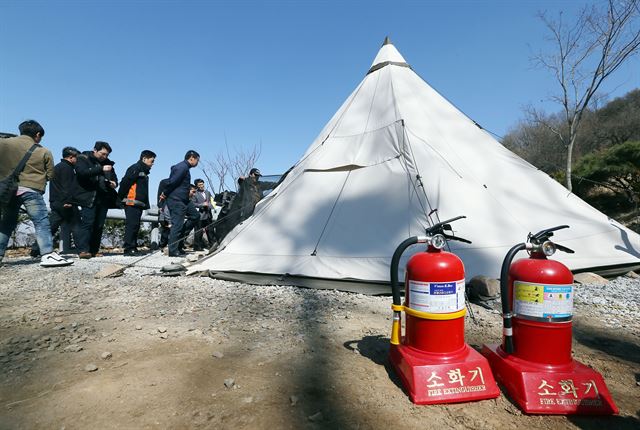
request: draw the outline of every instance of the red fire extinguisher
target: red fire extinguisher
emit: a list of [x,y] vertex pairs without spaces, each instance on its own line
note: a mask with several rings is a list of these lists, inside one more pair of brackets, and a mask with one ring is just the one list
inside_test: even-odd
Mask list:
[[[567,224],[528,235],[527,241],[516,245],[509,250],[502,264],[500,280],[503,321],[503,341],[501,345],[485,345],[481,351],[489,360],[495,376],[515,402],[527,413],[566,414],[606,414],[617,413],[617,409],[600,374],[578,362],[572,358],[572,323],[574,292],[572,272],[562,263],[549,259],[557,250],[569,253],[575,252],[550,240],[556,230],[570,228]],[[516,254],[525,249],[530,256],[512,262]]]
[[[521,243],[511,248],[504,259],[501,271],[501,296],[503,316],[503,348],[505,352],[530,361],[545,364],[559,364],[571,362],[571,350],[573,299],[573,274],[566,266],[557,261],[546,259],[558,250],[574,254],[572,249],[554,243],[549,240],[554,231],[570,227],[563,225],[543,230],[533,235],[529,235],[526,243]],[[512,264],[512,260],[519,251],[527,249],[530,257],[518,260]]]
[[[464,263],[454,254],[442,250],[449,239],[472,243],[468,240],[445,233],[452,230],[449,223],[465,217],[459,216],[434,225],[426,230],[426,236],[414,236],[402,242],[394,252],[391,262],[390,274],[393,299],[393,323],[391,337],[390,360],[414,403],[421,404],[450,403],[498,397],[499,392],[486,359],[464,343],[465,289]],[[403,305],[398,284],[398,267],[402,253],[410,246],[418,243],[428,243],[427,251],[414,254],[408,261],[405,276],[405,299]],[[401,312],[406,314],[405,337],[401,336]]]

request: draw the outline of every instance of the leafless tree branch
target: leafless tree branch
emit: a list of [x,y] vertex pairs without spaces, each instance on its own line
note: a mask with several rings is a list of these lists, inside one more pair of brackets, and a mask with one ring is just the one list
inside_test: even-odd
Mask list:
[[[225,143],[224,148],[219,151],[213,160],[204,160],[202,169],[207,180],[211,190],[217,190],[218,193],[227,190],[237,190],[237,183],[236,179],[241,176],[246,176],[251,168],[256,165],[261,153],[261,143],[249,148],[238,147],[230,148],[225,134]],[[217,181],[217,187],[214,185]]]
[[[560,87],[557,95],[552,96],[551,100],[561,105],[566,128],[552,130],[567,145],[566,186],[571,191],[572,154],[577,138],[580,125],[586,111],[601,98],[606,98],[608,93],[598,93],[604,81],[629,59],[640,52],[640,13],[639,0],[609,0],[603,8],[593,6],[584,8],[573,25],[566,25],[561,12],[555,20],[545,12],[537,14],[551,34],[544,39],[552,43],[553,49],[551,53],[540,53],[531,58],[533,63],[541,68],[549,70]],[[544,118],[538,114],[539,119]]]

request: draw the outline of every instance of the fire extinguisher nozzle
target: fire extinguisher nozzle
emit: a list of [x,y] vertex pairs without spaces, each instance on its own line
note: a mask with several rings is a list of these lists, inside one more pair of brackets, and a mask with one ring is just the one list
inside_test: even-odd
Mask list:
[[390,343],[394,345],[398,345],[400,344],[400,340],[401,320],[400,312],[394,312],[392,327]]
[[504,351],[508,354],[512,354],[514,351],[514,347],[513,340],[512,336],[505,336],[504,341]]

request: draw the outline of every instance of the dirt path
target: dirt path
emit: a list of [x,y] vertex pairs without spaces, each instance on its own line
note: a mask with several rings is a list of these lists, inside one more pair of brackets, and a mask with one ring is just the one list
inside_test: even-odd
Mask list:
[[[123,258],[107,257],[99,260],[79,261],[69,268],[43,270],[28,259],[11,259],[0,270],[0,429],[171,428],[250,429],[326,429],[437,428],[482,429],[507,428],[548,429],[583,428],[640,429],[640,340],[638,332],[640,321],[627,321],[613,328],[606,321],[608,312],[593,312],[593,306],[576,306],[574,357],[602,372],[621,413],[616,418],[525,416],[503,395],[494,400],[443,406],[414,406],[408,399],[387,363],[391,299],[330,291],[308,290],[290,287],[252,286],[203,278],[170,278],[151,276],[153,268],[168,261],[160,257],[115,279],[92,279],[99,266]],[[466,328],[467,342],[475,346],[500,340],[501,321],[499,314],[472,304],[476,322],[467,317]],[[640,291],[640,281],[635,281],[635,295]],[[93,364],[99,369],[90,372],[86,367]]]

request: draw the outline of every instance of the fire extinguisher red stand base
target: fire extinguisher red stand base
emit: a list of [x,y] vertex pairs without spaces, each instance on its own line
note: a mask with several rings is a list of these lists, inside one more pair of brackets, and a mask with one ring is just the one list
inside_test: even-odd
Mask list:
[[506,354],[500,345],[484,345],[481,352],[488,359],[495,376],[498,381],[505,389],[511,399],[527,414],[550,414],[567,415],[572,414],[595,415],[606,415],[617,414],[618,410],[601,375],[594,370],[575,360],[565,365],[543,365],[521,359],[510,354]]
[[445,354],[429,353],[401,344],[391,345],[389,358],[396,372],[400,377],[405,388],[412,402],[420,405],[464,402],[488,399],[498,397],[500,393],[492,374],[488,361],[480,354],[472,348],[465,344],[460,351]]

